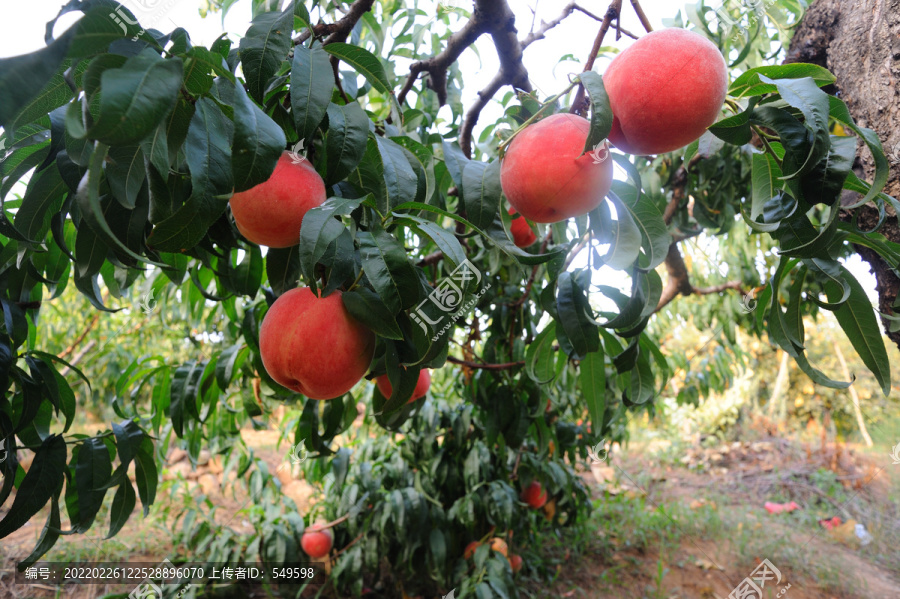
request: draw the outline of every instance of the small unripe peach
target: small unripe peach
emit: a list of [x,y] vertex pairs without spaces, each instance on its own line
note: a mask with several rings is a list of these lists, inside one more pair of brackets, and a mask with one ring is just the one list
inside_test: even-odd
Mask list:
[[511,206],[525,218],[538,223],[552,223],[588,213],[601,203],[610,189],[613,173],[612,159],[606,154],[603,160],[598,160],[595,153],[584,151],[591,124],[579,115],[563,113],[550,116],[523,129],[511,142],[501,163],[501,187]]
[[608,139],[619,149],[630,154],[649,155],[674,151],[699,138],[718,118],[727,93],[727,68],[724,58],[716,46],[702,35],[680,28],[669,28],[646,34],[612,60],[602,77],[614,116],[613,127]]

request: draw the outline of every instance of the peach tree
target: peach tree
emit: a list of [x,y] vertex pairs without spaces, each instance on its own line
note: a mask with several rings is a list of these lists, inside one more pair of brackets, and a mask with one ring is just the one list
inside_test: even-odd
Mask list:
[[[253,2],[254,21],[236,44],[224,34],[208,47],[194,44],[188,31],[143,29],[129,9],[108,0],[71,0],[59,13],[82,12],[81,20],[57,36],[48,23],[45,49],[0,61],[0,123],[5,152],[0,163],[3,328],[0,337],[0,416],[2,539],[50,506],[42,535],[22,567],[44,555],[63,534],[84,534],[105,514],[113,537],[141,503],[145,514],[156,499],[161,469],[172,445],[219,455],[250,496],[254,533],[243,536],[217,524],[201,504],[186,506],[178,533],[193,555],[284,563],[304,560],[299,539],[312,517],[284,507],[273,474],[243,443],[238,432],[284,403],[295,408],[288,437],[315,456],[304,466],[307,479],[324,483],[327,500],[316,509],[334,523],[333,583],[356,593],[380,583],[411,594],[460,590],[460,596],[515,596],[512,563],[484,544],[467,560],[466,545],[496,536],[527,558],[540,531],[579,524],[591,505],[575,465],[601,444],[624,439],[629,413],[653,412],[674,370],[679,369],[679,401],[693,401],[727,385],[739,350],[737,328],[784,348],[817,385],[847,387],[809,363],[802,316],[830,310],[886,395],[891,371],[877,318],[860,284],[838,260],[866,246],[897,270],[900,246],[877,232],[898,201],[882,192],[890,170],[878,134],[856,124],[843,100],[826,92],[835,77],[813,64],[774,64],[802,13],[801,3],[784,0],[719,16],[702,2],[670,23],[706,35],[728,58],[731,82],[718,122],[686,147],[652,157],[609,152],[621,172],[598,207],[557,223],[523,225],[504,197],[500,176],[502,154],[522,129],[557,112],[588,117],[582,157],[610,136],[615,117],[602,76],[592,69],[607,33],[618,30],[621,0],[599,17],[569,3],[556,18],[519,33],[508,0],[477,0],[427,11],[408,1]],[[387,376],[388,387],[362,382],[341,396],[320,402],[279,385],[262,364],[260,326],[275,300],[298,286],[339,297],[346,313],[372,333],[375,343],[366,379]],[[47,309],[71,284],[102,316],[141,306],[197,349],[176,361],[139,345],[101,367],[81,370],[38,334]],[[289,246],[262,248],[240,234],[228,200],[267,181],[287,151],[321,176],[328,199],[307,211]],[[567,19],[593,17],[599,31],[591,49],[566,88],[546,98],[534,90],[521,52]],[[492,39],[502,68],[471,106],[462,105],[459,55],[483,34]],[[666,329],[685,315],[721,336],[700,358],[664,354]],[[726,274],[689,272],[679,248],[699,236],[714,239]],[[95,435],[68,433],[92,393],[108,398],[117,419]],[[519,496],[532,481],[540,482],[551,507],[535,513]],[[851,170],[858,151],[869,152],[876,166],[870,183]],[[497,95],[504,114],[475,133],[482,110]],[[874,205],[882,218],[871,228],[859,227],[853,209]],[[591,276],[603,266],[622,272],[626,291]],[[426,368],[434,378],[426,398],[406,403]],[[538,559],[526,559],[526,572],[549,575]],[[881,312],[888,333],[896,332],[897,315]],[[679,294],[701,297],[674,310]],[[354,426],[359,402],[366,406],[362,425]],[[304,339],[312,359],[317,339]],[[671,85],[691,86],[687,75]]]

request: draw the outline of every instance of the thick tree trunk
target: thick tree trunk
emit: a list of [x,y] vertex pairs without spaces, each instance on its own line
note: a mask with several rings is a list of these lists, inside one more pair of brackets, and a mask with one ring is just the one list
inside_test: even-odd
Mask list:
[[[900,199],[900,0],[817,0],[810,8],[792,39],[786,62],[809,62],[824,66],[837,76],[836,91],[847,104],[856,122],[877,132],[892,163],[890,179],[884,192]],[[866,248],[856,246],[857,251],[869,264],[878,281],[879,311],[893,315],[891,308],[900,290],[900,280],[878,254]],[[874,170],[874,162],[866,147],[861,143],[856,167],[857,173],[871,180]],[[900,244],[900,227],[896,214],[888,207],[889,218],[878,231],[891,241]],[[877,210],[870,205],[858,209],[860,228],[871,229],[878,220]],[[887,335],[900,347],[900,332]],[[853,194],[844,204],[856,201],[859,197]],[[842,219],[851,220],[852,214],[843,214]],[[890,322],[884,320],[886,330]]]

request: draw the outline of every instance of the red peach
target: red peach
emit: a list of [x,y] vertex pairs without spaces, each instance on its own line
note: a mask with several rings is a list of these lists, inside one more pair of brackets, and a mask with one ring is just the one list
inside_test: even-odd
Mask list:
[[275,170],[268,180],[245,191],[234,194],[230,201],[231,211],[238,229],[243,236],[253,243],[275,248],[293,247],[299,243],[302,220],[307,211],[322,204],[327,197],[323,180],[307,159],[296,163],[289,152],[284,152],[277,162]]
[[538,223],[552,223],[588,213],[602,202],[609,191],[613,176],[613,161],[608,157],[599,163],[591,152],[583,153],[591,123],[577,115],[564,113],[550,116],[525,128],[511,142],[501,163],[501,187],[511,206],[525,218]]
[[499,537],[495,537],[491,539],[490,544],[491,549],[500,553],[505,557],[507,556],[508,552],[508,546],[505,540]]
[[523,563],[523,558],[519,555],[513,554],[508,557],[509,564],[510,563],[511,570],[515,573],[521,570]]
[[521,497],[522,501],[526,503],[531,507],[535,509],[542,508],[547,502],[547,494],[540,483],[536,481],[532,481],[522,492]]
[[727,90],[727,68],[724,58],[716,46],[702,35],[681,28],[669,28],[648,33],[614,58],[602,76],[614,116],[613,126],[609,139],[618,149],[631,154],[646,155],[670,152],[697,140],[720,114]]
[[[420,398],[425,396],[430,387],[431,379],[430,369],[422,369],[420,371],[417,383],[410,398],[406,403],[411,403]],[[390,398],[392,391],[392,387],[387,374],[375,378],[378,389],[385,398]]]
[[[521,216],[517,216],[511,220],[510,230],[516,247],[524,248],[530,246],[536,241],[537,237],[527,222],[525,218]],[[511,215],[517,212],[513,209],[509,209],[509,214]]]
[[464,552],[464,559],[469,559],[473,557],[477,549],[481,544],[477,541],[472,541],[465,547]]
[[333,547],[333,536],[330,529],[321,529],[316,525],[308,527],[301,538],[301,546],[304,552],[314,559],[319,559],[327,555]]
[[336,291],[324,298],[315,295],[308,287],[290,290],[277,299],[264,317],[259,334],[260,353],[265,369],[274,380],[285,387],[313,399],[329,399],[341,396],[352,388],[367,372],[375,347],[375,334],[352,318],[343,305],[340,291]]

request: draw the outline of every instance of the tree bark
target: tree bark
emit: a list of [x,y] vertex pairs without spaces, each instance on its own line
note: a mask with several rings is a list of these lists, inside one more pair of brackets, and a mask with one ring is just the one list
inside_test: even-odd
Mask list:
[[[900,196],[900,0],[817,0],[805,15],[791,42],[786,62],[809,62],[828,68],[838,78],[834,87],[825,91],[838,94],[847,104],[852,115],[859,125],[873,129],[878,133],[891,164],[891,174],[884,192],[896,198]],[[856,250],[869,264],[876,278],[880,312],[894,315],[891,307],[900,292],[900,279],[877,253],[867,248],[856,246]],[[874,171],[874,160],[865,145],[859,144],[859,155],[855,168],[858,174],[871,181]],[[892,242],[900,243],[900,224],[894,211],[888,206],[888,218],[878,232]],[[859,214],[859,226],[865,230],[873,228],[878,218],[878,212],[871,204],[852,211]],[[849,194],[842,202],[846,205],[859,199],[858,194]],[[886,333],[900,348],[900,333]],[[845,210],[840,218],[850,221],[854,215]],[[891,323],[883,319],[886,332]]]

